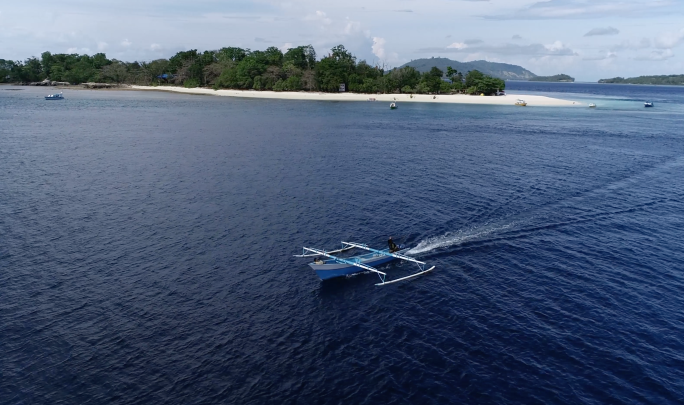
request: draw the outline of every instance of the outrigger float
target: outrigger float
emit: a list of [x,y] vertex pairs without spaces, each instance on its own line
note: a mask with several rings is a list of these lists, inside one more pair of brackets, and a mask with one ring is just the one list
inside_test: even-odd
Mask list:
[[[376,273],[382,282],[375,284],[378,286],[395,283],[417,277],[433,270],[435,266],[426,269],[426,263],[405,255],[408,250],[402,244],[399,251],[392,253],[388,249],[380,250],[373,249],[364,244],[348,242],[342,242],[342,249],[330,251],[304,247],[302,255],[294,255],[297,257],[327,257],[329,260],[323,260],[317,259],[308,265],[314,270],[321,280],[325,280],[338,277],[348,276],[365,271]],[[420,271],[414,274],[404,277],[392,280],[386,280],[387,274],[374,268],[374,267],[397,259],[408,261],[416,263]],[[333,253],[340,253],[354,248],[365,250],[370,252],[362,255],[345,258],[341,258],[333,255]]]

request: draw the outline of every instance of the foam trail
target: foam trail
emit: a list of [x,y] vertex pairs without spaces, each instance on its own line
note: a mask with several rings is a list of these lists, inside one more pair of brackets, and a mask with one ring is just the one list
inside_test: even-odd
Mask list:
[[408,251],[407,254],[414,255],[428,252],[440,248],[455,246],[467,242],[480,239],[487,236],[503,231],[507,230],[517,224],[517,222],[510,223],[498,226],[495,225],[470,228],[471,229],[460,230],[455,233],[449,232],[443,235],[430,238],[423,240],[414,248]]

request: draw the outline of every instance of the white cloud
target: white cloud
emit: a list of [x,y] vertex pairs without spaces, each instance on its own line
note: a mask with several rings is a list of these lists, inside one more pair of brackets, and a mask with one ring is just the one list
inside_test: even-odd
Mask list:
[[132,43],[127,39],[125,39],[121,42],[121,46],[125,47],[129,47]]
[[384,48],[386,41],[384,38],[378,37],[373,37],[372,53],[379,58],[379,59],[384,60],[386,56],[386,52]]
[[372,37],[373,43],[371,47],[372,52],[379,60],[384,62],[395,63],[399,61],[399,57],[397,53],[393,52],[388,52],[385,47],[386,43],[386,39],[379,37]]
[[349,19],[346,23],[343,31],[345,35],[350,35],[361,32],[361,23],[357,21],[349,21]]
[[90,53],[90,49],[88,48],[82,48],[72,47],[67,49],[67,53],[70,54],[75,54],[73,53],[82,54],[88,54]]
[[562,51],[565,49],[567,49],[564,44],[560,41],[555,41],[555,42],[549,45],[545,45],[545,46],[549,51],[554,52]]
[[161,45],[156,43],[152,43],[150,46],[150,49],[153,51],[158,51],[162,49],[162,47]]
[[455,42],[447,46],[447,48],[452,49],[462,50],[468,48],[468,45],[462,42]]
[[99,51],[104,51],[108,48],[108,44],[105,42],[98,42],[98,43],[97,47]]
[[282,51],[280,52],[286,53],[289,49],[293,48],[293,44],[289,42],[284,44],[279,48]]
[[313,14],[309,14],[303,19],[306,21],[314,21],[319,22],[325,25],[330,25],[333,21],[329,18],[328,18],[326,13],[322,11],[317,11]]

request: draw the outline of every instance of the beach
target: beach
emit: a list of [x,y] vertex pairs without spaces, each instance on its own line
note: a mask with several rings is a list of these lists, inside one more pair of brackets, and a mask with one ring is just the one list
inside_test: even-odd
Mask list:
[[504,96],[475,96],[459,94],[454,95],[396,94],[375,94],[341,93],[303,92],[286,92],[243,90],[217,90],[202,88],[190,88],[171,86],[140,86],[134,85],[130,88],[137,90],[149,90],[174,92],[188,94],[249,98],[320,101],[351,101],[402,102],[470,104],[487,105],[508,105],[513,106],[517,99],[524,99],[528,106],[581,106],[579,102],[536,95],[511,94]]

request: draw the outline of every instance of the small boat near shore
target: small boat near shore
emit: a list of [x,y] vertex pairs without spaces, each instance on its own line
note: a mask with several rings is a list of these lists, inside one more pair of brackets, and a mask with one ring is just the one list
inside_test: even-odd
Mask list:
[[390,109],[395,110],[393,109],[397,109],[397,106],[395,102],[392,102],[390,105]]
[[527,105],[526,101],[522,99],[518,99],[515,103],[516,106],[527,106]]
[[[426,269],[426,263],[416,260],[404,254],[410,250],[401,245],[398,252],[391,252],[387,249],[379,250],[370,248],[364,244],[349,242],[342,242],[343,248],[335,251],[327,251],[311,248],[304,247],[302,255],[294,255],[297,257],[317,257],[309,266],[314,270],[321,280],[325,280],[333,278],[348,276],[366,271],[376,273],[379,277],[381,282],[375,285],[386,285],[413,278],[433,270],[436,266]],[[378,270],[374,267],[397,259],[409,261],[417,264],[420,271],[408,276],[392,280],[386,280],[386,273]],[[332,253],[336,253],[348,250],[353,248],[357,248],[369,252],[361,255],[345,258],[332,255]],[[319,257],[325,257],[329,259],[325,260]]]
[[596,108],[596,104],[592,103],[590,103],[589,106],[589,108]]
[[61,91],[60,93],[52,94],[45,96],[45,100],[64,100],[64,97]]
[[650,108],[654,107],[654,106],[653,102],[645,102],[644,104],[646,108]]

